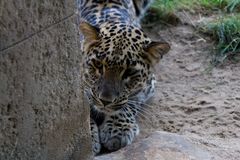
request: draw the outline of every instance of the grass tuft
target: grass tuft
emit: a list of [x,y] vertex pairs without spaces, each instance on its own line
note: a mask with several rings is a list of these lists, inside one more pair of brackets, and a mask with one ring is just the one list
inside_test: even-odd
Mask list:
[[231,0],[227,3],[229,4],[226,6],[227,11],[229,12],[233,12],[235,10],[240,11],[240,0]]
[[238,56],[240,55],[240,15],[232,15],[227,17],[218,19],[213,22],[208,23],[210,24],[205,24],[205,26],[201,27],[201,29],[204,33],[208,33],[209,34],[215,39],[217,44],[216,47],[216,52],[213,61],[214,65],[220,64],[225,60],[229,58],[233,60]]
[[202,10],[206,9],[211,10],[222,9],[227,6],[228,3],[225,2],[229,0],[155,0],[146,14],[144,19],[143,20],[143,24],[152,24],[160,22],[166,24],[173,25],[177,25],[180,21],[180,20],[176,15],[175,13],[182,10],[186,10],[195,13],[196,10]]
[[[198,9],[201,7],[208,9],[213,9],[217,8],[222,9],[226,6],[227,6],[229,0],[155,0],[153,4],[152,5],[153,8],[157,8],[162,11],[165,12],[163,11],[171,12],[175,12],[181,10],[191,10]],[[237,0],[233,0],[231,1],[235,1]]]

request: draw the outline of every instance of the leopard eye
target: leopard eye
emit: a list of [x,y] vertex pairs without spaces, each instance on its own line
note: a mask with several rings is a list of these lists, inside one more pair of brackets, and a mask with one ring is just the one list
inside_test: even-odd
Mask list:
[[96,69],[100,69],[104,66],[103,65],[100,61],[96,60],[93,60],[93,63],[94,67],[98,68]]
[[138,72],[139,74],[139,71],[133,68],[130,68],[126,69],[122,77],[122,79],[127,79],[125,78],[131,77],[137,74]]

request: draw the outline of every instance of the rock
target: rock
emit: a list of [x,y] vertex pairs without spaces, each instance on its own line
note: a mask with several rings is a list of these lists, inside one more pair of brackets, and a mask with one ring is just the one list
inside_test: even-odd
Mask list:
[[171,133],[157,131],[153,133],[148,137],[138,142],[132,144],[116,152],[100,156],[95,157],[95,160],[208,160],[212,159],[209,152],[200,146],[191,142],[190,139],[187,138],[183,136]]
[[187,66],[186,65],[186,70],[189,72],[195,71],[199,69],[201,66],[201,64],[199,63],[193,63],[191,64]]

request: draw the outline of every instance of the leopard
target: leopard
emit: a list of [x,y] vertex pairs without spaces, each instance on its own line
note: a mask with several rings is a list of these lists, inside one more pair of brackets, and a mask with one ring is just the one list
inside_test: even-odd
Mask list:
[[169,52],[170,48],[170,44],[165,41],[157,41],[153,40],[146,35],[141,26],[141,20],[152,1],[153,0],[80,0],[79,7],[79,15],[80,19],[79,28],[80,32],[83,36],[81,49],[83,57],[83,73],[84,93],[88,101],[90,109],[90,124],[92,143],[92,150],[94,155],[98,155],[103,148],[111,152],[116,151],[132,143],[140,131],[137,118],[144,106],[143,104],[153,96],[155,91],[155,86],[156,80],[154,74],[154,68],[165,54]]

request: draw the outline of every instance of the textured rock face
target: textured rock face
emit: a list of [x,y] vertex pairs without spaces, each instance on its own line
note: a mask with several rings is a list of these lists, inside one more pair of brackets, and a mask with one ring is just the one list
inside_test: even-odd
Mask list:
[[75,0],[44,1],[24,0],[17,1],[11,0],[4,0],[0,2],[0,159],[6,160],[13,159],[36,160],[87,159],[91,159],[89,121],[89,111],[84,101],[81,86],[81,55],[79,51],[78,36],[78,28],[76,24],[75,5]]
[[34,34],[47,28],[55,23],[58,23],[69,16],[73,15],[75,11],[75,0],[62,0],[56,1],[40,0],[36,1],[32,0],[1,0],[0,5],[0,32],[0,49],[6,48]]
[[164,132],[155,132],[152,134],[147,138],[126,147],[116,152],[109,154],[101,156],[95,157],[95,160],[210,160],[211,158],[210,154],[205,150],[196,144],[192,143],[189,139],[185,138],[185,137],[170,133]]

